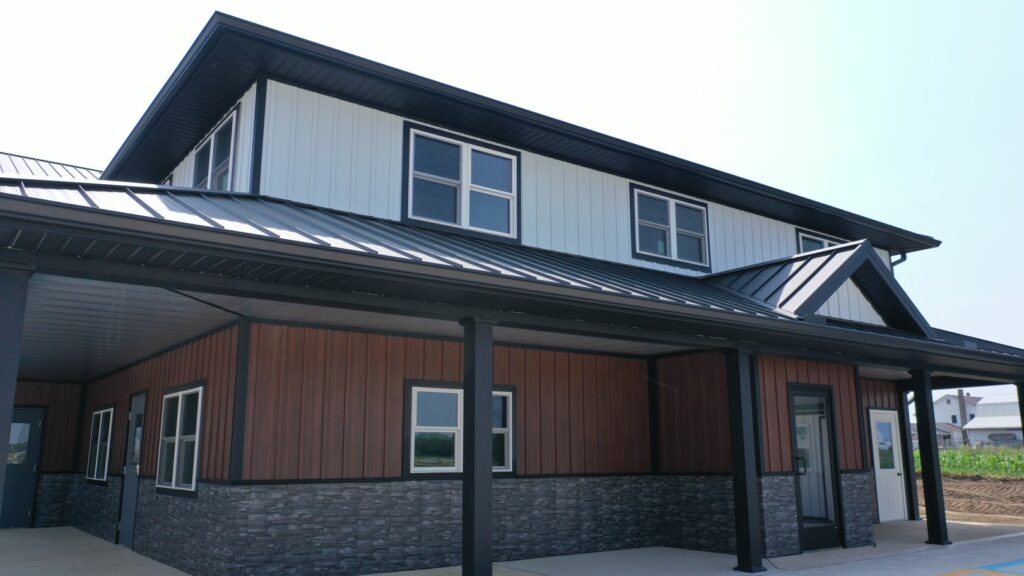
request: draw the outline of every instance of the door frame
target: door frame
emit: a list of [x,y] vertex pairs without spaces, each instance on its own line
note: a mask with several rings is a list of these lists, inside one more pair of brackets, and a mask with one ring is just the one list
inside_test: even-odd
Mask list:
[[[128,459],[129,451],[132,447],[131,438],[133,420],[131,411],[135,398],[141,396],[144,409],[143,434],[145,429],[149,408],[148,403],[149,397],[148,390],[142,390],[129,395],[124,433],[124,452],[122,462],[122,479],[118,510],[117,523],[115,533],[115,543],[121,546],[122,542],[121,528],[124,517],[124,505],[126,486]],[[142,453],[145,447],[145,436],[140,446],[139,465],[141,468]],[[136,491],[138,491],[140,474],[136,474]],[[137,515],[138,500],[136,495],[135,510]],[[134,550],[134,544],[128,548]]]
[[[877,463],[874,420],[874,413],[892,414],[897,424],[893,432],[893,440],[899,444],[899,451],[894,450],[894,457],[898,462],[901,474],[900,491],[903,501],[903,511],[899,519],[907,519],[909,513],[910,501],[906,486],[906,475],[904,453],[904,444],[902,434],[902,426],[898,410],[883,408],[868,408],[868,418],[870,449],[870,469],[874,477],[876,506],[879,524],[883,522],[881,518],[881,504],[878,493]],[[898,519],[886,521],[889,522],[898,521]]]
[[[39,438],[39,446],[38,463],[36,469],[35,485],[33,487],[33,493],[32,516],[30,525],[31,529],[36,527],[39,501],[38,496],[42,472],[42,467],[46,438],[46,425],[48,418],[48,406],[35,404],[16,404],[13,406],[14,410],[23,409],[40,410],[41,416]],[[0,492],[0,503],[5,495]],[[12,423],[14,420],[12,410]]]
[[833,503],[840,547],[847,548],[846,539],[845,524],[842,506],[841,482],[833,386],[824,384],[815,384],[788,382],[788,395],[789,423],[791,438],[791,448],[794,459],[792,463],[794,480],[798,531],[798,541],[801,553],[805,551],[802,535],[804,527],[802,509],[802,498],[798,473],[795,462],[797,451],[796,423],[794,405],[794,397],[801,394],[822,396],[826,402],[826,410],[829,421],[829,444],[832,475],[833,480],[832,493]]

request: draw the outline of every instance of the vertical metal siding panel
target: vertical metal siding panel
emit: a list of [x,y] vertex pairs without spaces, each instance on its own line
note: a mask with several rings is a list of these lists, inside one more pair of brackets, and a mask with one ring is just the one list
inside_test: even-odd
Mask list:
[[557,219],[553,214],[554,191],[552,189],[552,167],[553,161],[547,158],[538,156],[536,174],[536,200],[538,209],[536,214],[537,240],[536,246],[543,248],[552,246],[552,228]]
[[442,369],[443,363],[443,343],[438,340],[430,339],[424,341],[424,356],[423,379],[437,381],[443,380],[443,373]]
[[599,471],[598,463],[599,459],[597,401],[598,391],[596,383],[596,357],[588,355],[582,358],[581,372],[583,400],[584,452],[584,471],[589,474]]
[[778,426],[777,407],[775,402],[776,386],[771,358],[761,356],[758,361],[761,391],[762,417],[762,433],[764,449],[763,467],[765,472],[774,472],[779,470]]
[[461,354],[461,343],[447,340],[442,342],[442,371],[441,380],[448,382],[462,382],[461,373],[462,369]]
[[298,477],[302,479],[317,479],[321,477],[321,458],[324,427],[324,387],[326,364],[327,331],[317,329],[305,328],[303,359],[301,370],[301,400]]
[[359,107],[355,109],[355,137],[353,155],[353,168],[352,211],[361,214],[369,214],[370,209],[371,179],[373,149],[372,145],[373,129],[373,111],[367,108]]
[[347,105],[335,105],[335,121],[333,125],[333,130],[330,134],[333,145],[333,151],[331,196],[327,206],[338,210],[351,211],[353,206],[352,197],[355,178],[354,156],[356,144],[355,117],[355,107]]
[[299,426],[301,415],[302,371],[304,340],[303,330],[284,326],[283,346],[276,352],[279,356],[277,377],[276,434],[274,439],[275,461],[273,479],[278,480],[290,480],[298,478],[298,455],[301,432]]
[[540,223],[539,208],[540,196],[538,186],[538,167],[539,161],[537,156],[528,152],[523,152],[521,156],[521,179],[519,189],[520,196],[521,224],[520,232],[522,244],[529,246],[538,246],[538,236]]
[[580,190],[578,189],[579,181],[577,174],[578,166],[571,164],[562,163],[564,168],[563,173],[563,221],[561,225],[564,231],[564,248],[566,252],[573,254],[580,254],[579,233],[579,221],[586,216],[579,204]]
[[264,155],[261,172],[263,180],[261,187],[261,194],[290,199],[294,199],[293,192],[289,179],[291,160],[294,154],[291,138],[291,127],[295,120],[295,108],[294,103],[297,96],[297,89],[269,80],[266,108],[268,116],[265,120]]
[[321,478],[338,479],[344,477],[346,413],[347,386],[348,382],[348,355],[349,333],[339,331],[329,331],[327,337],[327,345],[326,364],[324,372],[324,409],[320,472]]
[[368,339],[366,382],[366,404],[364,462],[364,478],[378,478],[383,476],[386,426],[387,336],[375,334],[371,334]]
[[[623,240],[631,242],[628,233],[625,239],[620,237],[617,219],[619,204],[615,197],[616,181],[612,176],[601,173],[599,179],[602,192],[601,198],[603,222],[600,228],[604,247],[600,257],[613,262],[624,262],[624,254],[630,254],[632,244],[622,245]],[[627,192],[623,191],[623,197]],[[628,208],[628,201],[625,206]]]
[[515,402],[518,403],[514,407],[516,431],[515,435],[516,445],[517,473],[522,474],[527,473],[527,434],[526,430],[527,424],[526,389],[525,381],[526,371],[524,350],[520,348],[510,348],[508,354],[508,379],[516,388]]
[[332,207],[334,201],[335,189],[339,183],[338,167],[336,161],[336,153],[337,145],[345,136],[336,132],[337,126],[338,106],[333,105],[326,97],[320,96],[316,99],[317,113],[317,121],[313,124],[312,140],[313,144],[311,170],[311,202],[319,206]]
[[405,428],[404,417],[404,376],[406,372],[406,337],[389,336],[387,340],[385,439],[384,468],[383,473],[385,477],[400,477],[402,473],[402,440]]
[[363,333],[350,333],[349,337],[347,394],[346,399],[344,463],[344,478],[362,478],[364,473],[365,436],[364,438],[366,411],[366,383],[368,336]]
[[399,192],[390,187],[393,171],[401,169],[400,162],[397,169],[392,160],[391,126],[388,120],[392,116],[375,110],[373,116],[373,137],[372,144],[373,156],[371,165],[370,214],[379,218],[387,218],[389,214],[389,204],[388,199]]
[[592,237],[593,212],[600,200],[593,192],[592,183],[593,171],[577,166],[577,188],[576,207],[578,223],[577,240],[578,244],[576,253],[582,255],[590,257],[594,256]]
[[555,437],[556,443],[556,469],[558,474],[569,474],[572,468],[571,421],[571,395],[569,377],[569,357],[567,352],[555,352],[554,357],[554,386],[556,429]]
[[583,355],[576,353],[569,355],[569,387],[570,409],[571,447],[571,474],[585,474],[585,459],[586,447],[584,425],[584,406],[583,375]]
[[539,357],[539,370],[541,453],[541,474],[555,474],[557,470],[557,443],[555,381],[555,371],[554,354],[549,351],[541,351]]
[[540,354],[538,350],[529,349],[524,351],[524,408],[525,420],[524,424],[525,434],[526,462],[525,474],[538,474],[542,473],[541,423]]
[[250,350],[247,382],[245,432],[245,443],[243,463],[243,479],[253,479],[253,453],[255,418],[255,399],[257,390],[256,386],[261,357],[263,334],[263,325],[254,323],[251,327],[250,336]]

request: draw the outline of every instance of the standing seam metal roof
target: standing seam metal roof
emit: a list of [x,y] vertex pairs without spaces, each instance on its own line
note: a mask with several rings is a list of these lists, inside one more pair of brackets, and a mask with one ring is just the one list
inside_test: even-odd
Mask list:
[[99,179],[102,171],[83,167],[8,153],[0,152],[0,175],[11,176],[62,178],[91,181]]

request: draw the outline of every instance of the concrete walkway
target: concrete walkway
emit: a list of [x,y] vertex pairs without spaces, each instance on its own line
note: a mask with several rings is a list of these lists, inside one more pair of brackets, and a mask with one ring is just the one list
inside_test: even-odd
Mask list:
[[77,529],[68,527],[57,528],[11,529],[0,530],[0,576],[186,576],[185,573]]

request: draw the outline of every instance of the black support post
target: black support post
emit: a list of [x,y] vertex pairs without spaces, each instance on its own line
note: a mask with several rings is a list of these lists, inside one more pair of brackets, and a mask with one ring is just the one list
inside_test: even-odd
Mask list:
[[941,471],[933,405],[931,375],[929,371],[921,370],[911,370],[911,388],[914,393],[914,401],[917,418],[919,449],[921,461],[928,534],[928,543],[941,545],[949,544],[942,487]]
[[743,572],[761,572],[765,570],[762,564],[761,519],[757,472],[756,468],[757,452],[754,397],[750,353],[744,350],[728,350],[726,354],[734,501],[737,562],[735,570]]
[[919,506],[917,492],[915,465],[913,455],[913,442],[911,424],[909,416],[909,403],[907,397],[907,388],[900,386],[899,391],[898,415],[901,426],[901,434],[902,456],[906,492],[908,505],[907,516],[909,520],[919,520]]
[[[18,376],[23,323],[30,270],[0,267],[0,453],[6,456],[9,452],[10,432],[13,415],[16,387]],[[5,485],[6,466],[0,465],[0,507],[2,504]]]
[[493,328],[492,323],[475,318],[468,318],[461,322],[464,329],[464,424],[463,453],[463,515],[462,576],[492,576],[492,454]]
[[1024,381],[1016,383],[1018,399],[1019,408],[1019,412],[1021,420],[1022,429],[1022,433],[1024,433]]

